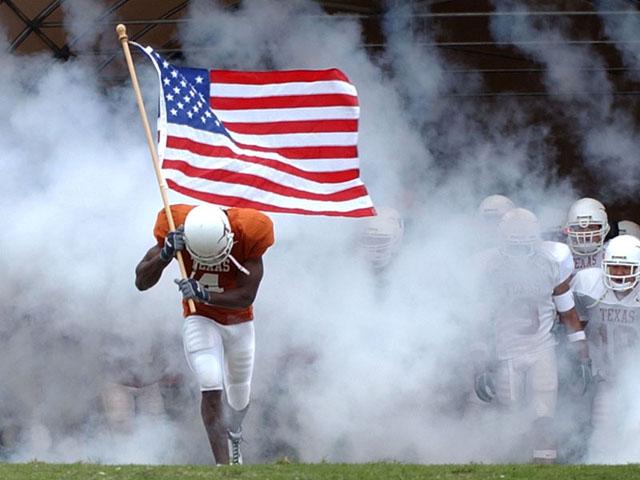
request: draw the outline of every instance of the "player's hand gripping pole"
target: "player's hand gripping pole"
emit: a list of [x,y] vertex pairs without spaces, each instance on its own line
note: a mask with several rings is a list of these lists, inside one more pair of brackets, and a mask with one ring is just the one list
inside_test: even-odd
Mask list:
[[[168,187],[165,179],[162,173],[155,145],[149,124],[140,89],[128,42],[128,37],[126,32],[126,28],[122,23],[115,28],[122,46],[130,75],[138,107],[145,132],[147,142],[151,155],[154,168],[170,230],[175,230],[175,225],[170,206],[167,193]],[[180,269],[182,279],[187,278],[183,257],[181,252],[177,250],[176,256]],[[188,303],[191,314],[195,312],[195,304],[193,300],[189,298]]]

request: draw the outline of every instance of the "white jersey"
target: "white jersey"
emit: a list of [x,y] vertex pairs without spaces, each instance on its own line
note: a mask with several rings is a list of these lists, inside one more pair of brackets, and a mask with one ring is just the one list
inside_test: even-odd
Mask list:
[[625,361],[629,354],[637,355],[640,351],[640,285],[636,286],[632,291],[622,298],[618,298],[614,292],[606,287],[604,283],[604,271],[599,268],[591,268],[579,272],[572,281],[577,310],[582,320],[587,322],[586,331],[594,372],[606,379],[612,378],[614,373]]
[[579,271],[589,268],[601,268],[602,262],[604,255],[604,246],[600,251],[594,254],[590,255],[581,255],[573,254],[574,268],[574,275]]
[[570,250],[567,245],[557,242],[546,241],[542,243],[533,255],[525,257],[513,257],[502,254],[498,248],[484,252],[481,261],[481,285],[486,296],[483,300],[494,324],[496,353],[499,360],[509,359],[551,348],[555,345],[555,339],[551,332],[556,316],[556,309],[552,298],[554,289],[568,279],[572,273],[574,266]]

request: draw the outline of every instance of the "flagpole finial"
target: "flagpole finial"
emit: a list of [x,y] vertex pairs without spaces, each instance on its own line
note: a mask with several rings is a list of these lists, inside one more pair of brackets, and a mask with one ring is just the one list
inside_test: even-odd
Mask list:
[[118,35],[119,40],[122,41],[127,41],[128,37],[126,31],[126,26],[123,24],[118,24],[116,28],[116,31]]

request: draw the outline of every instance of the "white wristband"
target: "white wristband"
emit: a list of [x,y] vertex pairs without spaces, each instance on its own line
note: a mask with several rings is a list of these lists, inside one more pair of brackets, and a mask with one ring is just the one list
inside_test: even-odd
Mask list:
[[556,296],[553,296],[553,300],[555,305],[558,312],[563,313],[568,311],[575,307],[575,304],[572,290],[568,290],[564,293]]
[[586,340],[586,335],[583,329],[582,331],[577,331],[570,334],[567,334],[567,340],[570,344],[571,343],[579,341]]

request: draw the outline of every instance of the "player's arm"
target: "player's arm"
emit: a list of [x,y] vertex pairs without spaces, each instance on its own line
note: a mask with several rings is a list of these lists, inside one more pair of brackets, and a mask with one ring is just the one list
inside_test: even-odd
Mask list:
[[251,259],[244,262],[244,267],[251,273],[248,275],[238,271],[236,281],[236,287],[231,289],[226,289],[221,293],[216,293],[206,290],[203,285],[195,280],[191,279],[176,280],[185,300],[192,299],[198,302],[231,309],[242,309],[247,308],[252,305],[256,297],[259,285],[263,276],[263,265],[262,258],[260,257],[255,259]]
[[473,386],[476,394],[479,399],[485,402],[491,402],[495,396],[494,375],[494,359],[491,343],[492,319],[493,315],[492,310],[488,303],[478,301],[476,309],[477,316],[474,320],[474,324],[466,331],[472,336],[469,355],[473,371]]
[[589,358],[588,346],[584,329],[584,324],[581,322],[575,305],[573,292],[570,288],[570,279],[567,279],[554,290],[554,299],[560,320],[567,328],[567,339],[569,348],[576,356],[577,363],[575,366],[575,372],[574,376],[578,389],[579,394],[585,395],[589,389],[592,382],[591,360]]
[[181,225],[179,228],[168,233],[162,247],[156,245],[150,248],[135,269],[136,277],[135,284],[138,289],[142,291],[154,286],[159,280],[163,271],[171,262],[177,252],[183,250],[185,246],[183,227]]
[[569,342],[576,345],[578,349],[578,354],[581,359],[588,359],[588,352],[586,338],[583,325],[576,310],[573,293],[570,288],[570,279],[567,279],[556,287],[553,292],[553,300],[559,315],[559,319],[567,327],[567,337]]
[[135,283],[136,286],[141,292],[157,284],[163,271],[169,264],[171,260],[165,260],[160,256],[161,249],[159,246],[155,245],[149,249],[136,267],[135,272],[136,276]]

